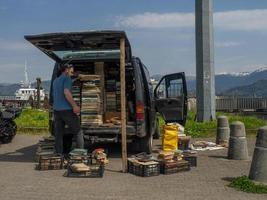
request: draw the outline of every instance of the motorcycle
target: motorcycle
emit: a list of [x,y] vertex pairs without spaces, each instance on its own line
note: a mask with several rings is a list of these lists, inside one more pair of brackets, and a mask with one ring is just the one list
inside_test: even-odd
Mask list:
[[14,120],[19,114],[17,112],[13,112],[10,110],[6,110],[1,112],[0,113],[0,141],[3,143],[7,143],[11,142],[15,135],[16,135],[17,127],[17,126]]

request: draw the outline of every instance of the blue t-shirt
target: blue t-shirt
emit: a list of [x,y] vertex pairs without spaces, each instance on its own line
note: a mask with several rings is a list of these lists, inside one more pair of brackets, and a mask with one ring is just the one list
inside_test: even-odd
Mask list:
[[64,93],[64,89],[69,89],[71,92],[72,85],[72,81],[70,77],[64,74],[61,74],[60,76],[56,78],[53,82],[53,109],[57,111],[68,110],[72,110],[72,107],[65,97]]

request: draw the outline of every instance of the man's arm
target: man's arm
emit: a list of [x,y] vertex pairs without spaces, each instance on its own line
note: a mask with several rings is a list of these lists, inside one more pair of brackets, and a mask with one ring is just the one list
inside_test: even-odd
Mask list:
[[81,113],[80,112],[80,109],[75,102],[72,96],[72,94],[68,88],[66,88],[65,87],[64,92],[65,97],[67,100],[71,105],[73,109],[73,112],[77,114]]

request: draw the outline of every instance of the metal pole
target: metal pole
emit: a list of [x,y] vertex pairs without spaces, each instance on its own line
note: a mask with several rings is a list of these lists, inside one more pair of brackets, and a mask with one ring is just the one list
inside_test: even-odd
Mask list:
[[125,91],[125,40],[126,39],[122,38],[120,40],[120,79],[121,97],[121,136],[122,154],[122,170],[123,172],[127,172],[127,147],[126,128],[126,107],[125,96],[126,98]]
[[41,82],[41,78],[36,78],[37,84],[37,106],[36,106],[38,110],[40,107],[40,94]]
[[196,85],[197,107],[197,120],[201,122],[207,121],[215,119],[215,91],[214,68],[214,50],[213,27],[213,0],[195,0],[195,16],[196,54]]

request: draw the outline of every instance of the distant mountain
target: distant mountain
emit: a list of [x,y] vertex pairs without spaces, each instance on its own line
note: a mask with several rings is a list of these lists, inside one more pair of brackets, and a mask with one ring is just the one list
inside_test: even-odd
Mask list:
[[[260,96],[267,96],[267,92],[266,91],[267,85],[266,81],[267,77],[267,68],[265,67],[259,69],[252,72],[232,73],[217,74],[215,77],[215,83],[216,95],[243,95],[250,94],[248,95],[254,94]],[[20,84],[12,84],[0,83],[0,95],[14,95],[15,91],[20,88]],[[196,91],[195,87],[196,81],[194,76],[186,76],[187,85],[188,91],[189,96],[195,96]],[[42,81],[42,86],[46,92],[49,92],[50,86],[50,81]],[[158,74],[150,76],[157,81],[161,80],[162,75]],[[36,83],[32,83],[32,87],[36,87]]]
[[215,79],[216,85],[216,93],[219,94],[224,91],[233,88],[240,86],[243,86],[252,84],[260,80],[265,79],[267,78],[267,68],[261,68],[257,70],[250,73],[246,72],[248,73],[230,74],[225,74],[217,75]]
[[260,97],[267,97],[267,79],[263,79],[263,80],[256,81],[255,83],[249,85],[236,87],[222,92],[222,95],[227,96],[237,96],[235,95],[242,96],[251,97],[255,96]]
[[10,96],[14,95],[15,91],[19,89],[20,88],[20,84],[10,84],[2,83],[4,84],[0,84],[0,96]]
[[[267,78],[267,68],[265,67],[252,72],[232,73],[217,74],[215,77],[215,85],[216,95],[220,95],[225,94],[225,91],[227,91],[233,88],[239,87],[247,85],[250,85],[256,82]],[[196,80],[191,77],[187,82],[187,86],[190,94],[195,94],[195,90]]]

